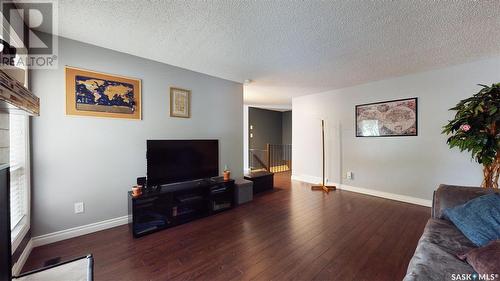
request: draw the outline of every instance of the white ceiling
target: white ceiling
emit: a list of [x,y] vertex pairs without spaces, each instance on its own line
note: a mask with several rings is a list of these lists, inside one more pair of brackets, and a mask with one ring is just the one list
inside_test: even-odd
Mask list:
[[252,78],[252,83],[245,85],[245,103],[250,104],[286,105],[291,103],[291,97],[318,92],[465,62],[484,57],[500,55],[500,1],[381,1],[348,0],[344,1],[294,1],[290,0],[264,1],[240,1],[236,0],[218,1],[97,1],[65,0],[59,2],[59,35],[238,82]]

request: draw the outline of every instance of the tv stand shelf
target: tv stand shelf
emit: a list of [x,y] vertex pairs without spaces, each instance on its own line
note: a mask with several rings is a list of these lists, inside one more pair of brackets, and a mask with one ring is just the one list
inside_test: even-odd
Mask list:
[[141,196],[133,197],[131,191],[128,192],[129,224],[134,237],[140,237],[161,230],[214,214],[234,207],[234,180],[225,181],[221,178],[215,178],[208,180],[202,180],[164,185],[150,191],[145,191]]

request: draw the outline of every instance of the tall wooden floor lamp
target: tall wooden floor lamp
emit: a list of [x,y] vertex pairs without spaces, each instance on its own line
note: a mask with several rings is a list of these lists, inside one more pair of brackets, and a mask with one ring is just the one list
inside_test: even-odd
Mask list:
[[312,186],[311,189],[315,191],[323,191],[327,193],[328,193],[332,190],[336,190],[336,186],[327,186],[325,182],[325,141],[324,124],[324,120],[321,120],[322,140],[322,182],[320,185]]

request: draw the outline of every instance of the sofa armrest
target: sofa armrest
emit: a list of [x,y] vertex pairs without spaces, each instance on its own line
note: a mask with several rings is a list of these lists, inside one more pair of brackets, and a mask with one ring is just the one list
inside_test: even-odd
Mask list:
[[438,188],[434,193],[433,201],[432,214],[432,218],[443,219],[443,209],[448,208],[463,204],[470,200],[483,195],[493,192],[494,191],[490,189],[486,189],[479,187],[474,187],[458,186],[441,184]]

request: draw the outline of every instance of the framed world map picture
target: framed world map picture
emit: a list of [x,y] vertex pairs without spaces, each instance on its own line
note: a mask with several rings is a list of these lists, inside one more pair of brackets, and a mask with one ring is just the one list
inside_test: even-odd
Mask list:
[[170,116],[175,117],[190,118],[190,104],[191,92],[192,91],[178,88],[172,87],[170,89]]
[[132,78],[107,74],[86,70],[70,67],[65,67],[66,83],[66,115],[72,115],[102,117],[114,118],[141,119],[141,80]]
[[374,103],[358,105],[355,106],[356,132],[356,137],[378,137],[401,136],[417,136],[418,127],[417,126],[418,121],[417,110],[417,98],[410,98],[408,99],[394,100]]

